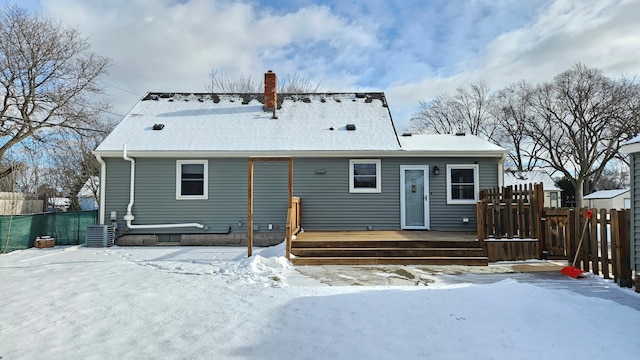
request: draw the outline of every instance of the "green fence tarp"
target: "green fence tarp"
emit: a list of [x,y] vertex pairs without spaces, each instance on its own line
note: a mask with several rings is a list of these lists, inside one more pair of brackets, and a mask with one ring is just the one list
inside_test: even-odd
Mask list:
[[97,223],[98,211],[82,211],[80,212],[63,212],[23,215],[0,215],[0,253],[9,252],[16,250],[25,249],[33,247],[36,238],[42,236],[49,236],[55,239],[55,245],[77,245],[85,243],[86,227]]

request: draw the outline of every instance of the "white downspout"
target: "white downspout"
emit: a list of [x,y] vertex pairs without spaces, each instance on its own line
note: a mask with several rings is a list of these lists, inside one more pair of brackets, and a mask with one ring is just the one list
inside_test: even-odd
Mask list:
[[504,165],[507,155],[508,154],[504,153],[503,154],[498,164],[498,187],[500,187],[504,186]]
[[131,163],[130,178],[130,200],[127,207],[127,214],[122,218],[126,221],[128,229],[142,229],[165,228],[197,227],[198,228],[203,229],[205,225],[198,223],[188,223],[166,224],[135,225],[132,224],[132,222],[135,218],[132,212],[132,208],[134,203],[134,196],[135,174],[135,159],[127,156],[126,143],[123,147],[123,159]]
[[105,210],[106,176],[106,163],[102,158],[100,154],[94,154],[97,160],[101,166],[99,187],[100,185],[99,208],[99,215],[98,224],[104,224]]

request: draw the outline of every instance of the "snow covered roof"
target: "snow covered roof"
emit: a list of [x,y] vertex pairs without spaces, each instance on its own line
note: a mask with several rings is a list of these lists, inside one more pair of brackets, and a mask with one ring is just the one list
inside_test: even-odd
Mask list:
[[585,196],[584,195],[584,199],[609,199],[614,198],[623,194],[630,192],[630,189],[615,189],[613,190],[603,190],[594,192]]
[[556,186],[555,182],[547,172],[543,170],[532,170],[530,171],[505,171],[504,176],[504,185],[509,186],[524,185],[534,183],[543,183],[543,190],[548,191],[559,191],[563,190]]
[[463,135],[435,134],[405,134],[399,137],[400,144],[403,150],[411,152],[428,152],[434,155],[442,154],[443,155],[452,155],[459,154],[479,156],[496,155],[500,156],[509,151],[499,146],[498,146],[476,136],[467,134]]
[[624,143],[621,149],[624,153],[630,154],[633,153],[640,152],[640,135],[639,135]]
[[78,198],[94,198],[94,190],[92,189],[97,189],[99,186],[99,178],[98,176],[89,177],[77,195]]
[[[263,111],[264,94],[192,94],[150,93],[137,103],[112,132],[96,149],[96,153],[109,154],[121,153],[124,145],[131,153],[176,152],[250,152],[305,151],[386,151],[401,150],[399,145],[384,93],[342,93],[278,94],[277,118],[273,119],[273,111]],[[355,131],[347,129],[348,124],[354,124]]]

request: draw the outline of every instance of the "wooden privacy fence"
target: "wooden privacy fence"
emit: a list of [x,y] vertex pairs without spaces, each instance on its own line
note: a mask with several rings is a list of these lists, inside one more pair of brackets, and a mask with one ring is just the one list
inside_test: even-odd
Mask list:
[[544,204],[544,195],[542,184],[530,184],[526,186],[509,186],[498,189],[486,189],[481,191],[479,200],[477,204],[477,219],[478,239],[483,243],[485,239],[515,239],[537,239],[541,226],[540,220]]
[[607,279],[613,278],[620,286],[630,287],[632,283],[630,244],[630,210],[620,210],[592,209],[594,216],[589,220],[584,241],[579,250],[577,246],[586,220],[586,209],[544,208],[544,192],[541,184],[524,186],[482,190],[477,205],[477,225],[478,239],[486,251],[489,261],[539,259],[573,259],[576,251],[580,251],[577,267],[601,275]]
[[[622,287],[632,287],[632,278],[630,246],[630,213],[629,209],[623,210],[591,209],[594,215],[588,221],[585,215],[587,209],[563,209],[545,209],[543,221],[543,231],[546,235],[543,239],[543,258],[558,259],[573,259],[577,251],[580,252],[576,266],[580,269],[602,275],[606,279],[613,279]],[[585,235],[581,248],[576,249],[584,229]]]

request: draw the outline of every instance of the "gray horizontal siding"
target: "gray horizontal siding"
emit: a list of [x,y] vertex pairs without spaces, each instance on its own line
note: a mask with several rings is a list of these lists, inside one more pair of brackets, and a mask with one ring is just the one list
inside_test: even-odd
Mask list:
[[[498,159],[430,158],[381,158],[382,193],[349,193],[349,158],[294,158],[294,195],[302,198],[302,226],[308,230],[363,230],[370,226],[376,229],[400,229],[400,165],[428,165],[430,169],[429,182],[430,222],[432,230],[475,230],[475,205],[446,205],[446,164],[479,164],[480,188],[497,186],[497,169]],[[208,226],[207,231],[194,228],[146,230],[130,231],[134,233],[177,233],[221,232],[230,227],[236,232],[246,232],[247,214],[247,159],[208,159],[209,195],[207,200],[176,200],[176,159],[137,158],[136,164],[134,224],[150,224],[199,222]],[[254,161],[254,226],[256,230],[268,230],[268,224],[272,224],[274,230],[284,230],[287,207],[287,163]],[[105,222],[109,222],[110,211],[117,211],[119,230],[123,232],[125,223],[122,219],[129,201],[129,185],[130,163],[121,159],[106,159],[107,165]],[[440,175],[433,175],[433,166],[440,167]],[[469,224],[461,222],[464,217],[469,218]]]
[[[206,231],[194,228],[131,230],[130,233],[175,233],[224,232],[230,227],[235,231],[246,232],[247,216],[247,180],[248,174],[247,159],[208,159],[208,199],[176,200],[176,159],[137,158],[136,163],[135,190],[135,202],[132,210],[135,216],[134,224],[154,224],[196,222],[204,224],[208,227]],[[266,230],[269,224],[273,224],[273,231],[284,227],[286,217],[288,184],[286,163],[256,163],[254,177],[254,225],[257,230]],[[130,163],[120,159],[107,159],[107,179],[105,216],[108,223],[111,211],[118,211],[118,225],[120,232],[125,229],[123,220],[129,199]]]
[[636,271],[640,271],[640,153],[631,154],[631,195],[631,230],[631,253],[633,266]]
[[328,159],[294,159],[294,195],[300,197],[302,202],[302,226],[308,230],[366,230],[368,226],[378,229],[398,229],[400,225],[399,210],[399,176],[393,173],[392,165],[385,160],[382,161],[382,192],[373,194],[367,193],[349,193],[349,158],[330,158]]

